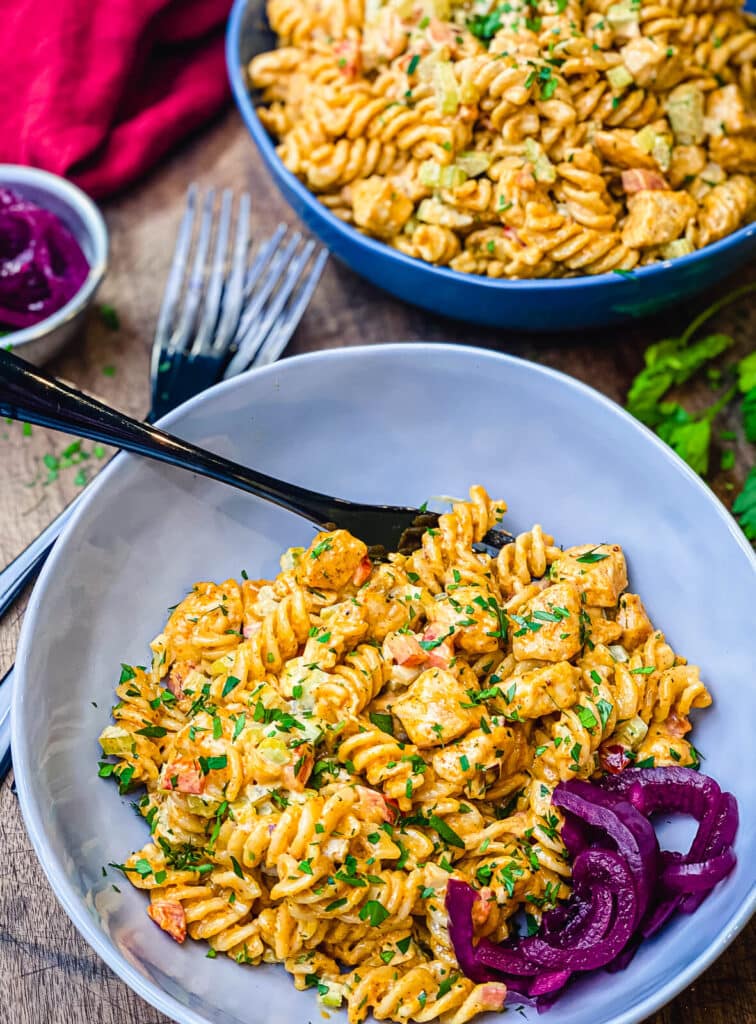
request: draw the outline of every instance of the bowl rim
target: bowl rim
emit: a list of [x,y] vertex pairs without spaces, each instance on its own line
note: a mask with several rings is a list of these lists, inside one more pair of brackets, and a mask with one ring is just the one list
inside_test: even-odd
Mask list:
[[699,260],[713,257],[731,247],[735,248],[756,234],[756,221],[744,226],[721,239],[690,254],[624,272],[610,272],[566,278],[513,279],[463,273],[409,256],[383,242],[362,233],[333,214],[282,162],[271,139],[259,118],[245,79],[245,71],[239,59],[242,21],[250,0],[234,0],[226,31],[226,65],[233,96],[246,126],[266,162],[275,165],[275,172],[295,194],[302,203],[327,225],[329,232],[345,242],[359,245],[374,258],[387,258],[403,268],[428,273],[442,282],[477,286],[488,290],[531,291],[539,292],[557,289],[574,292],[599,288],[620,289],[675,269],[692,269]]
[[[29,657],[38,631],[36,621],[46,585],[66,556],[67,539],[76,529],[85,509],[95,503],[125,460],[137,457],[120,453],[104,469],[86,491],[45,566],[33,590],[23,624],[18,648],[11,718],[11,738],[19,799],[29,838],[55,896],[83,938],[122,980],[148,1003],[182,1024],[210,1024],[209,1020],[185,1006],[132,966],[96,923],[60,863],[50,849],[29,781],[34,768],[33,752],[25,741],[24,722],[25,709],[21,698]],[[515,367],[541,376],[545,385],[569,388],[623,421],[627,429],[642,434],[663,453],[667,462],[690,480],[710,504],[756,573],[756,555],[732,515],[696,473],[654,433],[606,395],[579,380],[553,368],[504,353],[457,343],[427,342],[392,342],[381,345],[317,350],[248,371],[212,387],[184,403],[157,422],[168,429],[173,422],[225,392],[246,387],[249,379],[286,373],[286,367],[315,361],[329,363],[361,359],[368,353],[374,358],[401,359],[403,351],[421,349],[429,358],[458,354],[465,359],[483,359],[504,368]],[[637,1006],[619,1012],[608,1024],[638,1024],[671,1000],[705,970],[723,953],[756,911],[756,879],[739,906],[701,954]]]
[[107,227],[100,211],[92,199],[79,187],[63,177],[43,169],[17,164],[0,163],[0,185],[21,190],[28,184],[34,184],[63,200],[66,205],[79,213],[86,226],[93,248],[93,256],[87,276],[78,289],[62,307],[37,323],[8,333],[4,342],[14,350],[45,337],[75,317],[91,302],[107,271],[109,242]]

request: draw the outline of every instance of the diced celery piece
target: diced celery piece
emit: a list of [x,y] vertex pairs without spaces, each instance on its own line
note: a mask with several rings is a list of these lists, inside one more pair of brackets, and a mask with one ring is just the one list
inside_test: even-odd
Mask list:
[[693,244],[687,239],[682,238],[667,243],[662,249],[662,254],[665,259],[674,259],[691,253],[695,250]]
[[632,84],[634,80],[631,74],[624,65],[618,65],[606,71],[606,77],[614,91],[622,91],[628,86]]
[[441,188],[453,189],[464,183],[468,176],[460,166],[453,164],[440,169],[439,184]]
[[534,176],[537,181],[551,183],[556,180],[556,172],[554,166],[538,144],[531,138],[525,139],[525,153],[526,157],[534,166]]
[[651,126],[647,125],[633,136],[632,141],[634,145],[644,153],[649,154],[652,152],[657,136],[657,134]]
[[631,0],[620,0],[620,2],[610,6],[606,14],[606,19],[612,29],[622,33],[633,26],[639,24],[639,17],[637,8],[633,6]]
[[661,134],[657,134],[652,150],[652,156],[661,170],[666,172],[669,168],[671,164],[672,152],[672,147],[669,138]]
[[704,136],[703,128],[704,120],[704,96],[700,87],[691,83],[687,83],[679,86],[671,92],[667,100],[666,109],[676,141],[683,145],[691,145],[700,143]]
[[131,754],[135,749],[135,742],[131,733],[119,726],[113,725],[105,728],[102,732],[99,738],[99,742],[105,755],[120,756],[122,757]]
[[220,805],[218,801],[196,795],[187,795],[186,798],[188,808],[194,814],[202,817],[209,818],[214,817]]
[[[319,1003],[324,1006],[331,1008],[336,1008],[340,1007],[344,998],[344,987],[342,984],[332,981],[320,983],[317,998]],[[323,990],[327,985],[327,991]]]
[[462,210],[457,210],[451,206],[447,205],[435,198],[421,200],[416,213],[417,219],[424,223],[433,224],[453,228],[467,227],[473,223],[473,217]]
[[419,170],[419,177],[422,184],[430,188],[456,188],[466,180],[468,176],[463,169],[455,164],[443,167],[436,162],[431,160],[421,163]]
[[419,168],[418,175],[421,183],[428,188],[439,188],[441,167],[436,161],[428,160],[422,163]]
[[628,653],[623,645],[609,645],[609,650],[612,657],[616,662],[626,662],[630,659]]
[[286,764],[289,759],[290,752],[285,742],[275,737],[266,736],[261,742],[258,749],[263,758],[272,764],[281,765]]
[[459,105],[459,86],[450,61],[439,61],[434,64],[433,81],[437,107],[441,113],[451,115],[456,113]]
[[460,86],[460,99],[463,104],[470,105],[476,104],[480,98],[477,87],[471,82],[463,82]]
[[475,177],[487,171],[491,163],[491,158],[490,154],[484,152],[468,151],[463,151],[456,158],[456,165],[462,169],[469,177]]
[[625,721],[620,724],[609,741],[609,743],[618,743],[627,748],[636,749],[642,742],[645,738],[648,731],[648,727],[641,717],[636,715],[632,718]]

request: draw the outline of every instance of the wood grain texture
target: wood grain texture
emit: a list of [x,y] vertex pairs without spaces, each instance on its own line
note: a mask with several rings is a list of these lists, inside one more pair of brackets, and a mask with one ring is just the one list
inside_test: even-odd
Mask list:
[[[252,192],[256,234],[267,235],[279,220],[293,221],[293,216],[273,187],[236,115],[231,112],[217,126],[188,144],[139,186],[104,207],[111,234],[111,267],[100,298],[118,309],[122,327],[114,332],[94,318],[85,333],[50,368],[134,415],[143,415],[148,407],[148,353],[187,184],[246,187]],[[134,995],[85,944],[57,904],[30,847],[9,779],[0,790],[0,1024],[166,1024],[167,1019]],[[569,335],[520,336],[444,320],[398,302],[331,260],[311,306],[289,347],[289,353],[390,340],[445,340],[485,346],[518,354],[564,371],[597,387],[615,400],[623,401],[630,380],[641,366],[644,344],[679,333],[697,310],[689,308],[624,328]],[[78,492],[70,469],[48,485],[42,459],[46,452],[60,452],[70,440],[38,428],[26,437],[18,424],[0,424],[0,563],[5,564]],[[648,1024],[756,1024],[756,924],[752,924],[692,987],[650,1020]],[[756,333],[756,302],[724,311],[711,326],[736,336],[736,355],[750,350]],[[24,602],[0,624],[0,672],[13,660]],[[716,478],[715,487],[726,499],[726,485],[740,482],[746,469],[746,450],[740,450],[735,469]],[[704,406],[712,397],[703,380],[692,402]],[[756,277],[756,267],[717,292]],[[95,470],[105,463],[92,457],[86,467]],[[712,296],[701,296],[698,309]],[[115,366],[112,377],[102,370]]]

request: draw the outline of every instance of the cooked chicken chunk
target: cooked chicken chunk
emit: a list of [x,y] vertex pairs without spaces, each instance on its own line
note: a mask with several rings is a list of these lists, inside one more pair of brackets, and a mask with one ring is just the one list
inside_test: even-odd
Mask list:
[[627,568],[622,548],[618,545],[599,544],[594,546],[582,545],[566,549],[561,557],[552,564],[551,577],[554,581],[570,581],[574,583],[586,604],[604,607],[611,607],[617,604],[618,598],[627,585]]
[[380,238],[391,238],[399,233],[411,216],[413,209],[413,202],[388,180],[378,175],[356,182],[352,190],[352,198],[355,223],[373,235]]
[[433,769],[439,777],[461,789],[465,785],[486,771],[504,765],[507,771],[512,772],[523,766],[528,756],[527,742],[520,727],[500,724],[488,727],[488,732],[481,729],[472,730],[457,742],[434,754],[432,760]]
[[560,661],[555,664],[550,664],[527,671],[521,675],[508,677],[498,685],[505,697],[495,699],[492,705],[496,710],[510,715],[516,712],[517,716],[522,719],[539,717],[572,706],[578,698],[579,681],[580,675],[579,670],[566,661]]
[[499,644],[498,639],[500,628],[496,602],[488,592],[479,587],[460,585],[442,599],[435,602],[428,609],[428,620],[442,627],[444,632],[452,631],[455,645],[465,651],[473,653],[484,653],[496,650]]
[[351,579],[367,552],[367,548],[365,544],[344,530],[337,530],[332,532],[322,532],[317,534],[312,543],[299,560],[295,571],[298,582],[309,587],[331,589],[338,589],[346,585]]
[[466,732],[476,723],[481,714],[474,715],[475,709],[462,706],[471,702],[463,684],[449,672],[438,668],[433,668],[423,672],[394,704],[392,710],[400,720],[411,741],[421,747],[430,747],[445,744]]
[[737,134],[745,132],[756,127],[754,116],[748,113],[745,106],[743,94],[738,86],[734,84],[729,84],[719,89],[715,90],[708,95],[706,106],[706,116],[709,122],[724,134]]
[[607,161],[619,167],[628,168],[646,168],[650,170],[657,170],[657,164],[652,155],[645,152],[633,141],[637,133],[629,129],[597,130],[593,137],[593,145]]
[[624,65],[632,75],[636,85],[642,88],[660,91],[670,89],[685,77],[686,69],[681,56],[674,50],[648,37],[642,36],[630,40],[620,51]]
[[706,165],[707,161],[706,151],[703,147],[694,145],[678,145],[673,148],[668,176],[673,187],[678,188],[686,182],[702,172]]
[[635,594],[623,594],[620,599],[617,617],[617,623],[622,629],[621,644],[630,652],[648,638],[653,630],[652,624],[648,617],[640,597]]
[[568,660],[580,651],[580,600],[578,590],[570,581],[550,586],[529,601],[521,613],[510,615],[513,654],[518,661],[533,659],[554,662]]
[[622,230],[622,239],[624,244],[631,248],[661,245],[679,238],[697,211],[696,201],[687,193],[659,190],[643,190],[628,199],[629,214]]

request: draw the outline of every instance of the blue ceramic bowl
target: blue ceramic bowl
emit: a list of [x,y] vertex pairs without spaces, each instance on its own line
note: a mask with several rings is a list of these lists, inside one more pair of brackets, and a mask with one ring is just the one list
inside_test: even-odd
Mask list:
[[747,264],[756,252],[756,223],[748,226],[697,253],[636,271],[629,277],[613,274],[567,279],[508,281],[458,273],[407,256],[343,223],[315,198],[303,183],[285,168],[275,152],[275,145],[257,117],[244,70],[252,56],[275,47],[275,38],[267,26],[264,0],[236,0],[228,25],[226,55],[231,86],[242,117],[279,189],[298,215],[341,261],[369,280],[407,302],[447,316],[508,329],[546,331],[594,327],[647,316],[690,299]]
[[[694,741],[705,756],[704,768],[739,800],[738,866],[691,917],[679,916],[643,947],[626,971],[610,976],[602,972],[578,982],[545,1015],[524,1011],[529,1024],[638,1024],[693,980],[731,942],[756,905],[756,767],[754,763],[753,609],[756,605],[756,560],[740,529],[712,493],[667,446],[612,402],[577,381],[538,365],[473,348],[430,343],[333,350],[286,360],[218,385],[171,413],[163,422],[179,435],[270,474],[355,500],[417,504],[434,494],[461,494],[475,481],[510,504],[505,523],[516,533],[539,521],[564,544],[603,540],[621,543],[627,551],[631,584],[675,649],[697,664],[715,699],[712,707],[694,715]],[[139,994],[180,1024],[301,1024],[322,1019],[313,991],[297,992],[282,966],[241,967],[225,957],[209,960],[202,942],[178,946],[147,919],[145,895],[100,868],[145,844],[149,830],[109,779],[97,780],[98,736],[108,718],[120,662],[142,664],[171,607],[198,579],[225,579],[247,569],[253,579],[276,572],[281,550],[310,542],[314,528],[292,514],[217,483],[131,456],[118,456],[91,485],[41,575],[24,620],[14,692],[12,742],[19,797],[31,841],[58,898],[87,941]],[[663,845],[683,844],[691,835],[663,824]],[[521,1022],[511,1011],[484,1021]],[[335,1011],[330,1024],[346,1024],[346,1012]]]

